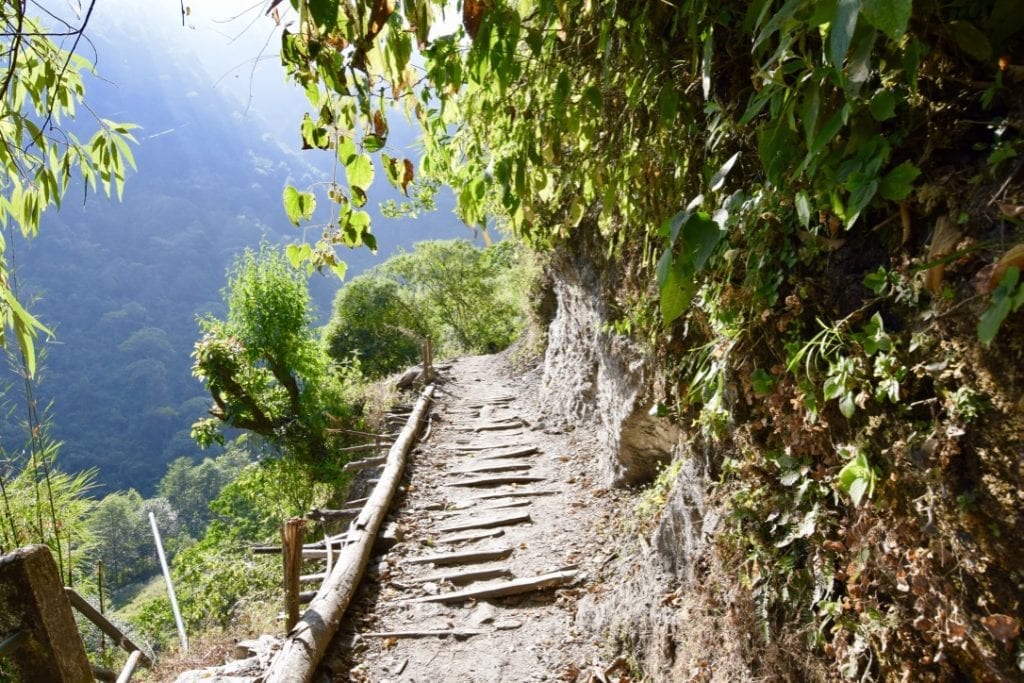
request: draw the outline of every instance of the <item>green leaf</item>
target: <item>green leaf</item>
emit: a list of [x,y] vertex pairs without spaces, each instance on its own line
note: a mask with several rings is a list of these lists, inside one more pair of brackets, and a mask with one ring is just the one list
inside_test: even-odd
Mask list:
[[[7,286],[0,287],[0,296],[9,308],[6,318],[6,324],[14,329],[24,359],[26,372],[30,378],[34,375],[36,367],[35,338],[38,331],[52,337],[52,332],[27,311],[19,302],[12,291]],[[0,345],[4,342],[2,333],[0,333]]]
[[888,274],[883,266],[879,266],[877,271],[868,274],[862,279],[862,284],[869,289],[876,295],[881,295],[885,290],[888,285]]
[[847,227],[853,226],[860,214],[868,205],[878,190],[879,182],[877,178],[867,176],[861,172],[856,172],[846,181],[846,186],[850,193],[845,214]]
[[829,54],[831,63],[838,69],[842,68],[843,62],[847,53],[857,24],[857,20],[861,5],[861,0],[838,0],[835,14],[831,23],[829,34]]
[[848,492],[855,506],[859,506],[861,502],[868,490],[869,482],[867,478],[856,478],[851,483]]
[[826,122],[816,136],[811,148],[811,153],[816,153],[820,151],[835,138],[839,131],[846,122],[849,112],[849,105],[846,104],[832,115]]
[[877,473],[870,465],[864,452],[859,450],[856,454],[842,469],[838,474],[836,484],[839,489],[850,496],[856,506],[859,506],[864,499],[872,495],[877,477]]
[[338,160],[347,167],[358,154],[354,143],[346,134],[339,137],[337,145]]
[[312,250],[309,244],[303,243],[301,244],[291,244],[286,247],[285,254],[290,264],[293,268],[298,269],[302,263],[312,257]]
[[980,318],[977,328],[978,340],[987,345],[994,340],[1003,322],[1010,312],[1020,307],[1022,298],[1024,294],[1024,285],[1018,291],[1017,287],[1020,276],[1020,269],[1015,266],[1008,267],[999,284],[992,294],[989,306]]
[[346,165],[346,172],[349,184],[354,187],[357,187],[365,191],[372,183],[374,176],[374,169],[371,157],[367,154],[358,154],[351,159]]
[[402,185],[401,183],[404,172],[403,164],[401,160],[390,156],[386,154],[382,154],[381,159],[387,180],[396,190],[402,190]]
[[782,185],[785,173],[799,148],[796,134],[787,127],[784,117],[761,128],[758,146],[759,155],[769,181],[774,185]]
[[312,193],[306,192],[300,192],[292,186],[288,184],[283,191],[283,202],[285,211],[288,218],[295,226],[298,226],[301,220],[311,220],[316,204],[315,197]]
[[673,258],[671,249],[666,249],[658,263],[657,274],[659,285],[659,305],[663,320],[667,324],[678,318],[688,307],[696,290],[692,274],[687,272],[684,264],[677,263]]
[[801,115],[806,141],[809,146],[814,141],[821,104],[821,96],[820,87],[817,81],[812,81],[805,90]]
[[309,17],[320,30],[324,32],[328,32],[337,27],[339,14],[339,4],[333,0],[308,0],[304,4],[308,11]]
[[331,264],[330,268],[335,274],[339,279],[343,281],[346,275],[347,271],[347,264],[344,262],[336,262],[338,263]]
[[864,17],[870,24],[884,33],[892,40],[897,41],[905,34],[912,11],[912,0],[864,0],[861,12]]
[[871,66],[871,60],[874,53],[874,44],[879,32],[870,27],[862,25],[855,35],[846,67],[847,81],[847,100],[857,97],[861,89],[872,73]]
[[321,126],[314,122],[307,112],[303,117],[300,129],[303,143],[303,149],[329,149],[331,145],[330,135],[325,127]]
[[702,91],[705,100],[710,100],[713,53],[713,26],[708,29],[707,35],[704,41],[703,50],[701,74]]
[[694,273],[702,270],[725,233],[714,220],[704,212],[694,212],[683,225],[682,232],[685,255],[689,261]]
[[846,391],[845,385],[838,376],[829,376],[825,381],[823,385],[823,397],[827,400],[832,400],[838,398],[843,395]]
[[896,96],[891,90],[879,90],[874,95],[869,102],[869,106],[872,116],[875,120],[880,122],[885,121],[895,116]]
[[996,0],[991,14],[983,27],[993,37],[993,42],[1000,43],[1010,36],[1024,28],[1024,14],[1021,10],[1020,0]]
[[909,195],[913,188],[913,184],[921,172],[912,162],[905,161],[888,172],[882,179],[878,188],[883,198],[892,201],[901,201]]
[[571,92],[571,85],[569,76],[564,70],[559,72],[556,82],[553,99],[554,110],[560,113],[564,112],[566,102]]
[[755,392],[760,395],[765,395],[771,392],[776,383],[776,379],[769,373],[761,368],[757,368],[751,375],[751,385]]
[[856,410],[856,405],[853,393],[851,392],[846,392],[842,397],[839,403],[839,407],[842,414],[848,419],[852,418]]
[[957,44],[962,50],[975,59],[982,62],[988,62],[992,60],[993,54],[993,48],[987,36],[970,22],[964,21],[953,21],[948,25]]
[[808,195],[803,191],[799,191],[795,197],[795,206],[799,220],[804,227],[806,227],[810,224],[811,218],[811,213]]
[[679,99],[673,84],[670,80],[661,91],[658,102],[660,118],[664,126],[671,126],[675,120],[676,115],[678,111],[678,105]]
[[710,191],[718,191],[724,184],[725,179],[734,166],[740,155],[740,152],[736,152],[718,169],[712,178],[710,184]]

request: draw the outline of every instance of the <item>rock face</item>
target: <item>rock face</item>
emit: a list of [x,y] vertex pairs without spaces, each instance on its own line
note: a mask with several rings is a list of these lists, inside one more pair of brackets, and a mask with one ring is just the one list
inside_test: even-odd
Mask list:
[[706,680],[725,681],[753,679],[751,643],[744,630],[744,614],[753,614],[752,608],[742,603],[743,597],[733,593],[731,580],[718,562],[712,539],[720,518],[716,502],[708,498],[710,484],[703,455],[680,447],[675,454],[682,464],[658,524],[647,539],[625,538],[619,561],[603,579],[613,589],[603,594],[584,597],[578,604],[576,620],[579,630],[602,634],[610,645],[627,654],[650,681]]
[[615,590],[581,599],[576,621],[581,630],[603,634],[610,644],[628,654],[652,681],[689,680],[703,675],[701,654],[715,647],[716,680],[740,680],[749,676],[747,642],[728,620],[721,619],[715,591],[689,589],[702,583],[714,561],[709,541],[719,521],[718,510],[706,495],[709,487],[705,454],[683,442],[682,431],[654,411],[661,390],[652,362],[637,345],[609,330],[610,308],[620,276],[616,266],[584,244],[562,249],[551,261],[550,274],[557,307],[549,328],[540,400],[549,425],[596,430],[602,449],[597,455],[598,467],[609,486],[637,485],[651,482],[661,466],[677,459],[682,465],[663,513],[647,544],[628,538],[618,561],[605,583]]
[[552,259],[551,272],[557,308],[549,328],[542,386],[542,403],[549,423],[556,425],[592,426],[597,429],[599,441],[604,447],[599,456],[601,470],[608,483],[615,486],[643,483],[652,480],[659,467],[670,461],[672,449],[679,437],[678,431],[666,420],[651,415],[653,403],[648,360],[638,345],[608,330],[611,317],[606,303],[617,275],[613,264],[604,263],[599,278],[594,259],[582,245],[575,251],[564,249]]

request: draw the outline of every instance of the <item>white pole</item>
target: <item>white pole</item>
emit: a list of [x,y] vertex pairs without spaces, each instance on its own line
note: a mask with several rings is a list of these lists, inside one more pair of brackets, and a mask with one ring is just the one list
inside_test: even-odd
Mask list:
[[184,652],[188,653],[188,641],[186,632],[184,627],[174,589],[157,524],[153,511],[148,513],[156,546],[163,573],[166,583],[177,628],[179,633],[182,646]]

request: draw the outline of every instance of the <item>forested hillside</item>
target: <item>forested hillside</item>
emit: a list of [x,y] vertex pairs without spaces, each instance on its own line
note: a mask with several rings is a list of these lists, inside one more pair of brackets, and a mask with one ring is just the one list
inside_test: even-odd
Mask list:
[[[28,297],[38,297],[31,309],[56,331],[54,343],[47,344],[38,393],[43,404],[52,400],[53,435],[64,442],[59,463],[67,471],[99,467],[99,482],[110,490],[131,487],[150,494],[172,459],[198,453],[188,431],[193,421],[206,413],[209,400],[201,384],[191,375],[191,351],[198,334],[197,315],[224,312],[220,295],[226,271],[236,253],[263,240],[283,244],[302,241],[303,233],[289,224],[281,208],[281,191],[287,181],[304,187],[323,180],[330,171],[310,164],[318,161],[301,153],[297,123],[291,140],[272,139],[264,119],[244,113],[244,105],[217,87],[187,55],[169,55],[150,49],[142,33],[125,33],[114,40],[93,36],[103,79],[89,82],[90,106],[107,116],[133,120],[140,126],[135,156],[139,170],[129,176],[121,203],[90,196],[85,203],[81,185],[73,186],[63,210],[46,214],[37,240],[13,245],[21,285]],[[375,226],[382,256],[376,257],[366,248],[343,253],[352,277],[399,247],[435,237],[470,236],[444,206],[426,220],[380,219]],[[322,325],[340,281],[332,273],[309,280]],[[9,449],[21,448],[19,431],[12,426],[5,441]],[[16,408],[12,418],[21,421],[23,411]],[[402,195],[381,193],[379,201]]]

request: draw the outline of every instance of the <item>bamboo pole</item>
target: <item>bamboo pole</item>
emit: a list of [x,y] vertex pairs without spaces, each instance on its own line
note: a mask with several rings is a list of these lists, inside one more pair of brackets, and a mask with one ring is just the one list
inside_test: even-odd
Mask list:
[[140,662],[142,656],[142,652],[138,650],[134,650],[130,655],[118,678],[116,679],[116,683],[129,683],[134,672]]
[[154,540],[158,552],[158,556],[166,584],[171,605],[179,635],[183,651],[188,654],[188,639],[181,615],[168,565],[164,551],[154,512],[149,512],[149,519]]
[[420,397],[410,418],[390,450],[388,460],[380,479],[359,517],[352,523],[350,534],[353,542],[342,549],[328,578],[307,610],[287,636],[264,679],[268,683],[308,683],[312,678],[316,667],[339,626],[343,615],[358,586],[371,554],[375,538],[401,480],[407,457],[431,402],[435,387],[429,385]]
[[282,537],[286,623],[286,630],[291,630],[299,618],[299,589],[303,552],[304,528],[304,519],[296,517],[287,520],[282,530]]
[[[97,582],[99,602],[99,610],[101,615],[105,615],[104,592],[104,563],[102,559],[99,559],[97,565]],[[106,650],[105,635],[101,631],[100,640],[100,648],[101,654],[105,654]]]

